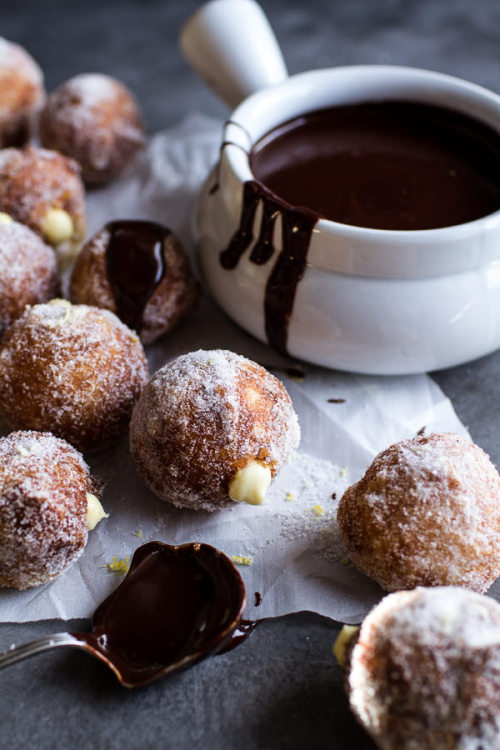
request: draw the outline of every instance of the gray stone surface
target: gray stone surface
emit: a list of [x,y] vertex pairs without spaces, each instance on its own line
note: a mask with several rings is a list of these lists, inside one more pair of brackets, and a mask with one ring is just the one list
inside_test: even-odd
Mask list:
[[[228,654],[212,658],[189,671],[136,691],[122,690],[103,666],[78,652],[50,652],[0,673],[0,746],[7,748],[121,748],[216,748],[221,750],[327,748],[364,750],[373,746],[347,712],[340,671],[330,655],[337,625],[326,619],[305,613],[263,623],[246,643]],[[227,112],[189,69],[176,49],[181,22],[199,5],[194,1],[148,0],[100,0],[43,2],[30,0],[18,3],[1,1],[1,34],[26,46],[44,68],[49,89],[77,72],[96,70],[116,75],[136,90],[145,112],[149,133],[172,124],[194,110],[222,117]],[[458,75],[495,89],[499,88],[500,36],[500,5],[491,0],[326,0],[262,0],[277,34],[291,72],[349,63],[397,63],[415,65]],[[475,439],[500,466],[500,444],[497,438],[500,403],[500,357],[498,353],[474,363],[435,375]],[[0,626],[0,649],[64,627],[63,622]]]

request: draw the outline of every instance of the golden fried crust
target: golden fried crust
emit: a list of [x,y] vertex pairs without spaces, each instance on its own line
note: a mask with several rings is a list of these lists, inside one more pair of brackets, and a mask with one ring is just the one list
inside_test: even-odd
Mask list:
[[59,209],[68,213],[73,223],[74,233],[70,239],[71,245],[77,245],[82,241],[85,233],[85,210],[84,191],[78,164],[56,152],[32,147],[21,149],[10,148],[0,151],[0,211],[5,212],[19,222],[26,225],[43,239],[44,235],[43,227],[49,210]]
[[55,253],[53,249],[43,243],[41,239],[28,228],[16,222],[0,224],[0,333],[18,317],[22,314],[26,305],[31,305],[48,300],[56,295],[58,284]]
[[420,586],[457,585],[484,593],[500,574],[500,477],[488,457],[479,447],[454,434],[434,434],[395,444],[377,456],[362,479],[346,491],[339,504],[338,521],[343,540],[351,558],[357,567],[389,591]]
[[163,499],[180,506],[215,510],[231,503],[228,493],[229,483],[238,470],[255,461],[270,467],[272,477],[278,472],[299,440],[298,422],[288,394],[280,382],[260,366],[231,352],[217,350],[193,352],[180,357],[156,372],[136,405],[131,422],[131,450],[139,473],[153,492]]
[[39,585],[54,579],[74,561],[82,552],[87,540],[86,514],[87,510],[87,493],[95,490],[88,468],[81,455],[67,443],[48,433],[27,431],[11,433],[8,437],[0,438],[0,585],[22,589]]
[[127,426],[133,405],[148,378],[147,364],[142,346],[135,335],[110,312],[86,306],[73,306],[65,300],[54,300],[49,303],[32,307],[8,329],[0,343],[0,408],[7,419],[15,428],[25,429],[48,430],[83,450],[98,448],[118,436]]
[[[146,305],[142,317],[142,325],[138,333],[144,344],[149,344],[174,328],[197,303],[200,291],[199,286],[192,275],[189,261],[178,239],[171,233],[165,237],[163,249],[166,272]],[[109,230],[104,228],[90,239],[84,246],[77,257],[72,273],[70,287],[70,297],[73,302],[92,305],[117,312],[116,305],[111,286],[108,280],[106,254],[110,236]]]
[[382,750],[448,750],[455,748],[481,750],[499,748],[500,726],[500,605],[492,599],[455,587],[438,587],[430,589],[419,588],[410,592],[399,592],[386,597],[366,617],[350,654],[347,682],[351,708],[360,722]]
[[0,37],[0,148],[25,145],[29,137],[33,118],[44,102],[45,96],[43,85],[43,75],[38,65],[28,53],[20,46]]
[[103,183],[115,178],[128,167],[144,144],[143,124],[138,104],[129,90],[117,80],[103,74],[81,74],[64,83],[50,95],[40,118],[40,139],[45,147],[57,150],[74,159],[81,165],[83,178],[86,183],[93,184]]

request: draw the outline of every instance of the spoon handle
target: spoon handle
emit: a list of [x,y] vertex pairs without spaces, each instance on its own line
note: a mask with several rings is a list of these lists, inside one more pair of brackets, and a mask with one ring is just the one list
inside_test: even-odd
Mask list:
[[86,649],[86,644],[79,640],[69,633],[56,633],[51,635],[47,635],[26,644],[21,645],[17,647],[13,646],[6,651],[0,654],[0,669],[37,654],[61,646],[71,646]]

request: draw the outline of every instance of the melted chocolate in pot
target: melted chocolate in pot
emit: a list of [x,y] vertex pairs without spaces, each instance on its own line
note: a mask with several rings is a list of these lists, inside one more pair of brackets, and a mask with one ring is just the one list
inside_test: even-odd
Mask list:
[[[390,230],[416,230],[440,228],[472,221],[500,209],[500,136],[491,128],[462,114],[443,108],[408,102],[384,102],[337,107],[310,113],[283,124],[266,135],[255,145],[250,155],[250,165],[255,178],[244,185],[240,224],[228,246],[220,255],[221,266],[229,270],[235,268],[244,252],[252,246],[250,261],[256,264],[266,264],[275,254],[273,234],[281,229],[282,245],[268,278],[264,304],[266,334],[270,344],[281,353],[286,354],[288,324],[292,313],[297,286],[305,271],[311,234],[318,219],[323,218],[362,227]],[[259,203],[261,207],[260,228],[254,228]]]
[[491,128],[471,118],[449,109],[410,102],[381,102],[338,107],[311,113],[288,122],[271,131],[255,145],[250,155],[250,165],[255,178],[290,205],[307,207],[321,217],[356,226],[389,230],[421,230],[450,226],[474,220],[500,209],[500,135]]
[[[173,669],[189,665],[231,644],[232,635],[240,624],[245,602],[245,592],[242,580],[229,559],[215,548],[205,544],[190,544],[174,547],[158,542],[151,542],[142,546],[135,552],[129,572],[118,588],[99,606],[94,615],[91,632],[87,634],[73,633],[75,637],[86,642],[98,656],[118,669],[124,684],[131,686],[141,685]],[[238,632],[238,641],[244,638],[245,625]]]
[[164,243],[170,232],[167,228],[154,222],[137,220],[119,220],[105,225],[110,235],[106,253],[107,275],[112,291],[118,317],[131,328],[140,332],[144,310],[152,295],[166,272],[164,253]]

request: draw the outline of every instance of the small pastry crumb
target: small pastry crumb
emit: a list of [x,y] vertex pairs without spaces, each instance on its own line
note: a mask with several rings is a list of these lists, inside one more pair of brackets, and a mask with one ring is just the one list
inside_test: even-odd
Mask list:
[[291,502],[295,501],[295,497],[292,492],[287,492],[285,496],[285,501],[287,502]]
[[140,538],[144,537],[143,536],[143,531],[141,530],[136,530],[138,531],[132,532],[132,533],[135,537]]
[[251,556],[233,555],[231,559],[235,564],[240,565],[247,565],[245,566],[251,565],[253,561]]
[[120,559],[115,555],[112,562],[105,565],[109,570],[120,575],[126,574],[130,568],[130,556],[127,555],[124,559]]

